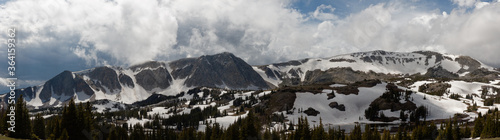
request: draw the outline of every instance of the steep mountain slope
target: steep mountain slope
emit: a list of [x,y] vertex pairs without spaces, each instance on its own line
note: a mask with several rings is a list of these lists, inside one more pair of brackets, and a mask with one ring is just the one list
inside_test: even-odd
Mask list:
[[[17,98],[22,94],[30,106],[39,107],[46,107],[57,106],[73,97],[79,102],[92,101],[106,99],[112,101],[130,104],[135,102],[144,100],[154,93],[169,95],[174,95],[194,87],[212,87],[234,89],[269,89],[268,84],[246,62],[230,53],[221,53],[221,54],[202,56],[198,58],[188,58],[170,62],[164,62],[152,61],[126,68],[105,66],[76,72],[65,71],[59,74],[42,85],[17,90]],[[8,96],[2,95],[4,103]]]
[[498,76],[492,67],[485,65],[478,61],[468,56],[451,55],[428,51],[419,51],[407,53],[393,52],[379,51],[362,52],[342,55],[326,58],[314,58],[286,62],[260,66],[254,66],[254,70],[258,72],[265,80],[277,86],[281,83],[289,85],[296,85],[300,83],[314,83],[324,81],[332,82],[349,83],[365,79],[384,79],[395,75],[416,74],[424,75],[437,78],[469,78],[486,77],[493,79]]
[[[169,62],[151,61],[125,68],[106,66],[76,72],[64,71],[41,85],[17,90],[17,96],[22,95],[30,106],[38,108],[57,106],[62,104],[73,97],[79,102],[101,100],[107,100],[129,104],[146,99],[153,94],[174,95],[196,87],[204,87],[251,90],[268,89],[282,85],[298,85],[340,83],[346,84],[367,79],[380,79],[385,80],[403,77],[410,75],[417,75],[428,78],[443,78],[459,80],[488,82],[497,79],[500,73],[476,60],[467,56],[450,55],[427,51],[422,51],[407,53],[378,51],[347,54],[326,58],[312,58],[260,66],[251,66],[241,59],[230,53],[225,53],[201,56],[197,58],[187,58]],[[7,96],[3,95],[2,101],[6,101]]]
[[178,60],[170,63],[170,67],[172,68],[172,74],[175,79],[183,79],[187,78],[185,82],[186,86],[192,87],[195,86],[201,86],[214,87],[236,89],[266,89],[269,87],[266,83],[246,62],[230,53],[221,53],[221,54],[209,56],[202,56],[196,59],[190,58]]

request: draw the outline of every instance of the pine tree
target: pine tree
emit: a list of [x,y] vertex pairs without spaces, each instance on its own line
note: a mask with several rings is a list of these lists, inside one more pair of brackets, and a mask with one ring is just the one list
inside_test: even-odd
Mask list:
[[302,130],[302,136],[306,138],[310,138],[311,136],[311,132],[308,121],[307,117],[305,117],[303,121],[301,122],[303,122],[303,126],[301,132]]
[[41,139],[45,139],[46,138],[45,127],[45,121],[41,114],[37,114],[34,121],[33,133]]
[[409,137],[405,126],[403,129],[403,137],[402,138],[406,140],[406,139],[410,139],[410,137]]
[[254,115],[253,111],[249,111],[248,115],[244,120],[242,124],[242,126],[240,132],[240,139],[257,139],[259,135],[259,130],[257,126],[256,125],[258,124]]
[[[204,139],[206,140],[210,140],[212,132],[212,127],[208,124],[206,124],[205,130],[205,134]],[[229,130],[234,124],[232,125],[229,127],[228,128],[228,132]]]
[[373,133],[372,136],[372,140],[381,140],[381,136],[378,130],[377,126],[375,126],[374,129],[375,130],[371,132]]
[[31,125],[29,117],[30,117],[23,98],[23,94],[22,96],[21,94],[17,101],[15,107],[15,119],[16,117],[15,124],[15,129],[14,127],[15,132],[11,133],[12,135],[10,136],[14,138],[18,138],[29,139],[31,136]]
[[291,120],[288,126],[288,130],[294,130],[294,125],[292,121]]
[[351,140],[361,140],[362,138],[362,134],[360,126],[356,124],[352,132],[351,133],[350,137],[349,135],[350,139]]
[[63,113],[62,122],[62,128],[67,130],[68,135],[70,139],[79,139],[86,138],[80,134],[82,134],[82,131],[81,131],[84,126],[85,125],[81,125],[81,120],[78,116],[77,108],[73,99],[71,99],[68,104]]
[[373,138],[372,133],[370,127],[372,126],[368,125],[365,125],[365,131],[362,135],[362,140],[371,140]]
[[472,134],[472,138],[475,138],[480,136],[483,128],[483,122],[482,117],[477,117],[479,118],[476,118],[474,122],[474,126]]
[[280,140],[281,138],[279,132],[273,130],[271,134],[271,139],[274,140]]
[[6,118],[7,113],[6,115],[6,111],[7,112],[3,107],[0,112],[0,134],[4,134],[5,131],[7,131],[7,126],[8,126]]
[[266,129],[263,135],[263,140],[271,140],[271,133],[269,129]]
[[[144,130],[141,124],[137,123],[139,124],[135,124],[133,128],[133,130],[130,135],[130,140],[142,140],[146,139],[146,137],[144,131]],[[186,131],[188,130],[184,130],[182,131]]]
[[220,139],[222,135],[222,129],[218,123],[214,123],[213,125],[212,132],[210,139],[216,140],[214,139]]
[[[54,134],[54,138],[59,138],[61,136],[63,129],[61,125],[61,120],[57,115],[53,120],[53,122],[51,124],[53,125],[52,134]],[[63,110],[65,110],[64,108]]]
[[87,114],[87,113],[83,104],[81,103],[80,103],[77,108],[77,113],[78,125],[80,125],[82,126],[78,128],[79,134],[82,134],[78,136],[83,137],[84,137],[83,133],[84,131],[89,132],[91,131],[88,128],[89,122],[88,124],[88,119],[86,118]]
[[466,123],[464,131],[462,133],[464,138],[465,137],[466,138],[471,136],[471,130],[468,126]]
[[424,130],[425,137],[423,138],[430,139],[436,139],[437,136],[435,134],[438,132],[437,127],[435,123],[431,122],[429,126],[425,129],[424,128],[425,132]]
[[480,135],[481,139],[488,138],[493,138],[494,136],[494,123],[491,116],[485,115],[485,117],[486,121],[485,121],[483,130]]
[[453,135],[453,139],[460,139],[461,138],[459,125],[458,124],[455,118],[453,125],[453,131],[452,129],[453,133],[452,131]]
[[85,123],[86,123],[85,126],[85,131],[86,129],[89,133],[92,132],[93,128],[93,124],[94,124],[93,120],[92,105],[87,101],[85,109],[84,118],[86,120]]
[[107,140],[118,140],[118,133],[115,127],[111,127],[110,130]]
[[395,137],[396,140],[403,140],[404,138],[403,137],[402,130],[403,132],[402,127],[401,125],[398,129],[398,130]]
[[404,113],[404,110],[401,110],[400,113],[400,118],[402,122],[406,122],[406,118],[407,119]]
[[324,129],[322,122],[322,120],[320,117],[320,121],[319,126],[314,128],[312,134],[312,139],[315,140],[320,140],[327,139],[327,134]]
[[57,139],[59,140],[69,140],[69,136],[67,131],[65,128],[62,132],[61,136]]
[[230,125],[226,131],[226,133],[224,133],[224,138],[227,140],[239,140],[240,133],[240,129],[241,121],[242,120],[235,122],[235,124]]
[[413,140],[417,140],[422,139],[423,132],[422,131],[422,127],[424,126],[418,125],[420,126],[416,126],[413,130],[412,134],[412,138]]
[[336,130],[335,129],[330,127],[328,130],[328,139],[332,140],[336,140]]
[[453,138],[453,134],[452,129],[451,118],[450,118],[447,123],[446,125],[444,135],[445,133],[444,137],[445,135],[444,139],[445,138],[448,140],[454,139]]
[[391,140],[391,136],[389,131],[386,129],[383,131],[382,140]]

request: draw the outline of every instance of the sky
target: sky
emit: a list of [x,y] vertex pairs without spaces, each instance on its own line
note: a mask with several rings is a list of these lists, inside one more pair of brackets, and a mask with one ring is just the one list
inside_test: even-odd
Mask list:
[[[380,50],[404,52],[424,50],[471,56],[491,66],[500,67],[500,5],[499,0],[336,0],[151,0],[0,0],[0,46],[7,46],[7,29],[16,28],[16,72],[18,79],[18,87],[38,85],[65,70],[78,71],[98,66],[109,65],[125,67],[150,60],[173,61],[181,58],[192,57],[223,52],[230,52],[243,59],[252,65],[260,65],[305,58],[327,57],[354,52]],[[6,91],[7,63],[3,63],[0,73],[0,91]],[[7,61],[7,47],[2,47],[0,57]]]

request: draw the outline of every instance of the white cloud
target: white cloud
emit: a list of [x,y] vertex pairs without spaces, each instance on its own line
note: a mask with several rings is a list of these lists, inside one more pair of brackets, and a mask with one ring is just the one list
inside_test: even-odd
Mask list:
[[311,13],[311,16],[316,19],[321,20],[334,20],[339,19],[337,18],[339,17],[334,14],[335,8],[334,9],[331,5],[327,5],[321,4],[323,5],[318,6],[315,11]]
[[470,7],[474,6],[477,1],[478,3],[478,0],[452,0],[454,4],[456,4],[461,7]]
[[488,2],[479,2],[475,3],[475,8],[478,9],[479,9],[485,6],[491,4]]
[[[92,0],[76,0],[72,1],[52,0],[42,1],[20,0],[6,3],[5,8],[2,13],[3,20],[0,28],[3,30],[9,26],[15,26],[21,31],[26,34],[25,38],[20,38],[19,43],[28,47],[40,47],[49,48],[53,47],[64,48],[72,48],[76,55],[90,61],[101,61],[96,52],[102,52],[124,63],[131,63],[148,60],[157,56],[168,47],[176,44],[177,24],[176,18],[172,14],[174,12],[166,8],[165,3],[159,3],[155,0],[135,1],[130,1],[120,0],[114,1]],[[49,46],[56,41],[60,46]],[[74,40],[77,42],[66,43],[67,40]]]
[[[311,57],[326,57],[351,52],[381,49],[391,51],[431,50],[468,55],[479,58],[490,64],[500,65],[500,55],[493,54],[500,51],[500,43],[497,38],[500,34],[500,11],[499,3],[484,4],[468,11],[458,8],[448,13],[439,10],[425,11],[412,3],[390,2],[372,5],[361,11],[342,18],[337,17],[334,13],[335,9],[329,5],[318,6],[314,12],[304,14],[295,9],[290,8],[290,1],[284,0],[271,1],[267,0],[240,1],[228,0],[146,0],[142,1],[120,0],[111,1],[105,0],[75,0],[71,1],[55,0],[40,1],[30,0],[20,0],[7,3],[0,13],[0,31],[14,25],[22,31],[20,39],[22,45],[44,53],[57,49],[67,48],[69,52],[91,64],[122,64],[127,65],[153,59],[160,60],[170,60],[229,51],[253,64],[262,64]],[[470,1],[453,1],[460,6],[470,6]],[[1,33],[0,37],[4,39],[5,35]]]

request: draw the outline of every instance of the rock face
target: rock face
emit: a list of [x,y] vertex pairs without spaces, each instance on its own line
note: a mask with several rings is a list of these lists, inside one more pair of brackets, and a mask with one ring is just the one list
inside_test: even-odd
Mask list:
[[160,89],[165,89],[169,87],[170,86],[172,81],[172,77],[166,68],[167,66],[165,63],[156,61],[150,61],[145,63],[138,65],[131,66],[130,69],[135,72],[138,74],[134,75],[134,76],[138,85],[142,86],[145,90],[150,91],[151,91],[156,88],[162,90]]
[[451,79],[460,77],[459,76],[459,75],[448,71],[444,69],[440,66],[436,68],[429,68],[426,74],[425,75],[425,76],[437,78],[449,78]]
[[451,87],[451,85],[447,83],[426,83],[428,84],[424,84],[420,86],[419,86],[418,90],[419,92],[423,92],[428,94],[442,96],[447,90],[447,89]]
[[133,82],[132,78],[127,75],[123,74],[120,74],[119,79],[120,83],[121,83],[132,88],[136,87],[135,86],[134,82]]
[[112,93],[119,92],[121,89],[122,88],[119,81],[118,76],[114,69],[112,69],[108,67],[97,67],[89,73],[87,75],[96,82],[94,83],[97,88],[97,90],[102,91],[106,93]]
[[303,112],[309,116],[316,116],[321,113],[313,108],[309,107],[308,109]]
[[240,89],[246,89],[254,87],[254,89],[266,89],[270,87],[267,84],[258,73],[253,70],[253,68],[244,61],[230,53],[220,53],[222,54],[202,56],[198,58],[194,59],[190,58],[186,59],[183,59],[170,63],[170,67],[173,69],[172,74],[175,79],[183,79],[187,78],[184,84],[189,87],[196,86],[219,87],[223,88]]
[[335,83],[353,83],[358,81],[362,81],[366,79],[385,79],[391,77],[391,75],[384,74],[380,73],[369,72],[369,73],[359,71],[355,71],[350,68],[332,68],[325,71],[322,71],[318,69],[313,71],[310,71],[306,72],[305,77],[303,83],[310,84],[314,83],[316,84]]
[[40,97],[39,98],[43,101],[41,102],[46,102],[50,100],[51,97],[54,97],[60,100],[65,101],[73,97],[75,92],[82,92],[88,95],[90,95],[94,94],[93,90],[90,87],[84,80],[81,76],[76,76],[76,74],[74,79],[73,77],[73,73],[69,71],[65,71],[46,82],[43,86],[43,88],[40,93]]
[[146,69],[148,70],[143,70],[136,75],[135,75],[137,82],[137,84],[141,85],[143,88],[149,91],[153,90],[155,88],[165,89],[169,87],[172,80],[172,78],[170,74],[168,73],[167,69],[161,67],[154,70]]
[[328,105],[332,108],[335,108],[341,111],[345,111],[345,105],[341,104],[339,104],[336,102],[332,102]]
[[[481,63],[474,59],[468,56],[461,56],[455,59],[455,61],[456,61],[460,64],[462,68],[458,71],[460,73],[470,71],[474,71],[478,69],[481,65]],[[464,68],[465,67],[467,68]]]
[[265,66],[259,66],[258,68],[264,71],[267,77],[267,78],[278,79],[282,80],[282,79],[281,75],[279,71],[273,70]]

